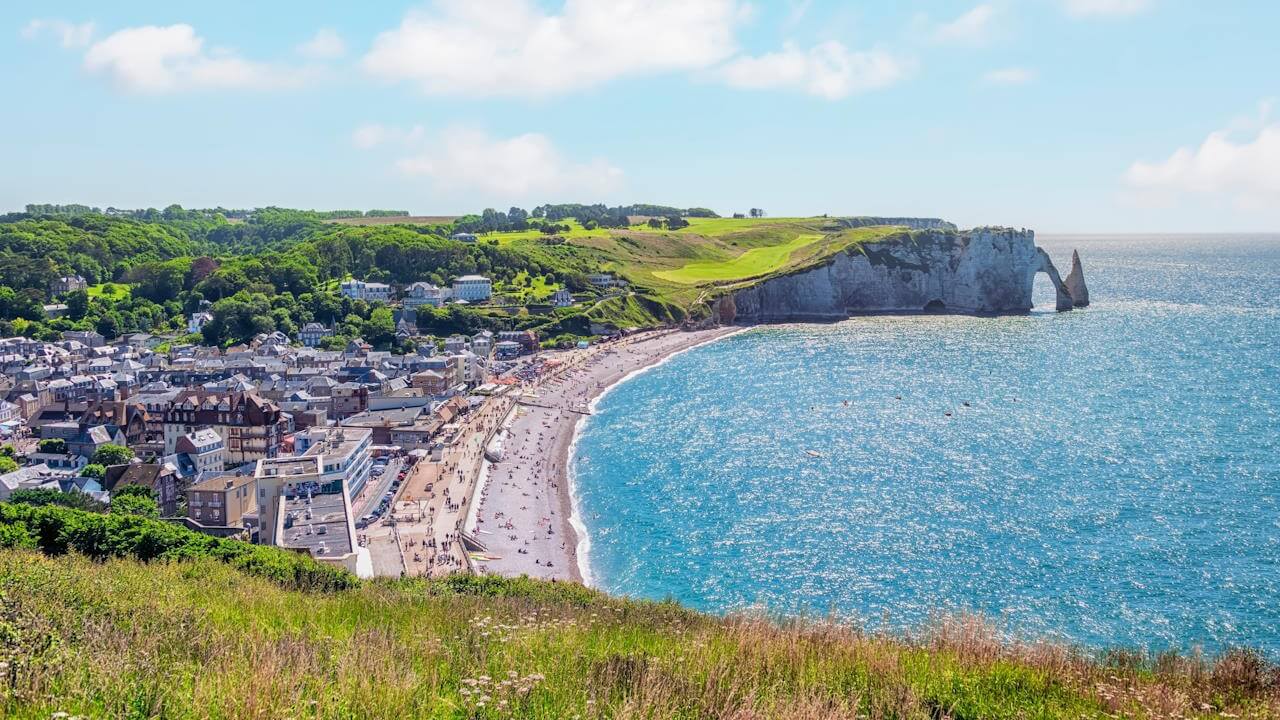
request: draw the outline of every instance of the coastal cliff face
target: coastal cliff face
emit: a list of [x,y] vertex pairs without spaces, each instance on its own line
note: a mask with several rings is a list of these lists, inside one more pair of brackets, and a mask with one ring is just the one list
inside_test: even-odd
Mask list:
[[[713,314],[722,322],[777,322],[842,319],[852,314],[886,312],[949,312],[983,314],[1026,312],[1031,309],[1035,274],[1045,271],[1057,290],[1057,310],[1070,310],[1078,304],[1046,253],[1035,245],[1033,231],[998,228],[981,228],[964,232],[936,229],[905,234],[899,239],[865,244],[832,256],[826,264],[789,275],[770,278],[755,285],[723,295],[713,303]],[[1087,304],[1087,292],[1080,269],[1079,287]]]

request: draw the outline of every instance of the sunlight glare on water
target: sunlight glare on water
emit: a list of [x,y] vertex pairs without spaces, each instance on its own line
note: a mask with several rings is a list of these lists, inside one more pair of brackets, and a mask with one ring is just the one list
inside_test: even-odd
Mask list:
[[1037,311],[1013,317],[907,316],[863,317],[832,325],[762,327],[686,353],[614,389],[584,426],[574,464],[595,582],[608,591],[652,598],[672,597],[703,610],[724,611],[759,603],[779,612],[840,613],[877,626],[918,627],[937,611],[979,611],[1023,636],[1057,638],[1093,646],[1139,645],[1154,649],[1250,645],[1280,655],[1280,337],[1280,237],[1042,237],[1065,276],[1073,246],[1081,252],[1095,305],[1083,311],[1053,313],[1051,286],[1037,284]]

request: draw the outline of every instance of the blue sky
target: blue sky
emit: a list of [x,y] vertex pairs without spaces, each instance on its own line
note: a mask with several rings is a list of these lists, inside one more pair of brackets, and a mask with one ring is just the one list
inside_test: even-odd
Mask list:
[[0,9],[0,61],[9,102],[0,117],[0,210],[31,202],[76,202],[123,207],[201,206],[406,209],[427,215],[548,202],[650,202],[711,207],[725,213],[763,206],[770,214],[938,215],[965,225],[1004,224],[1050,231],[1280,231],[1280,109],[1270,105],[1280,94],[1280,3],[1242,0],[1039,0],[843,2],[816,0],[441,0],[430,2],[70,2],[7,0]]

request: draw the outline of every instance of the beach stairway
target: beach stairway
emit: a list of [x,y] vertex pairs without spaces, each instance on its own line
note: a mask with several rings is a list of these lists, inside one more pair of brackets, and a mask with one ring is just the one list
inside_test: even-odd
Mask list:
[[462,543],[464,550],[468,552],[488,552],[487,547],[471,534],[466,532],[460,532],[459,537]]

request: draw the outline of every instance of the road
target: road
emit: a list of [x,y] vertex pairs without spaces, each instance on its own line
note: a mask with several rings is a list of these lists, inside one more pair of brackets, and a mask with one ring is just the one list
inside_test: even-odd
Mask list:
[[371,474],[362,492],[352,502],[354,516],[357,521],[377,508],[378,502],[387,492],[400,471],[405,465],[404,459],[396,457],[389,460],[382,475],[376,477]]

